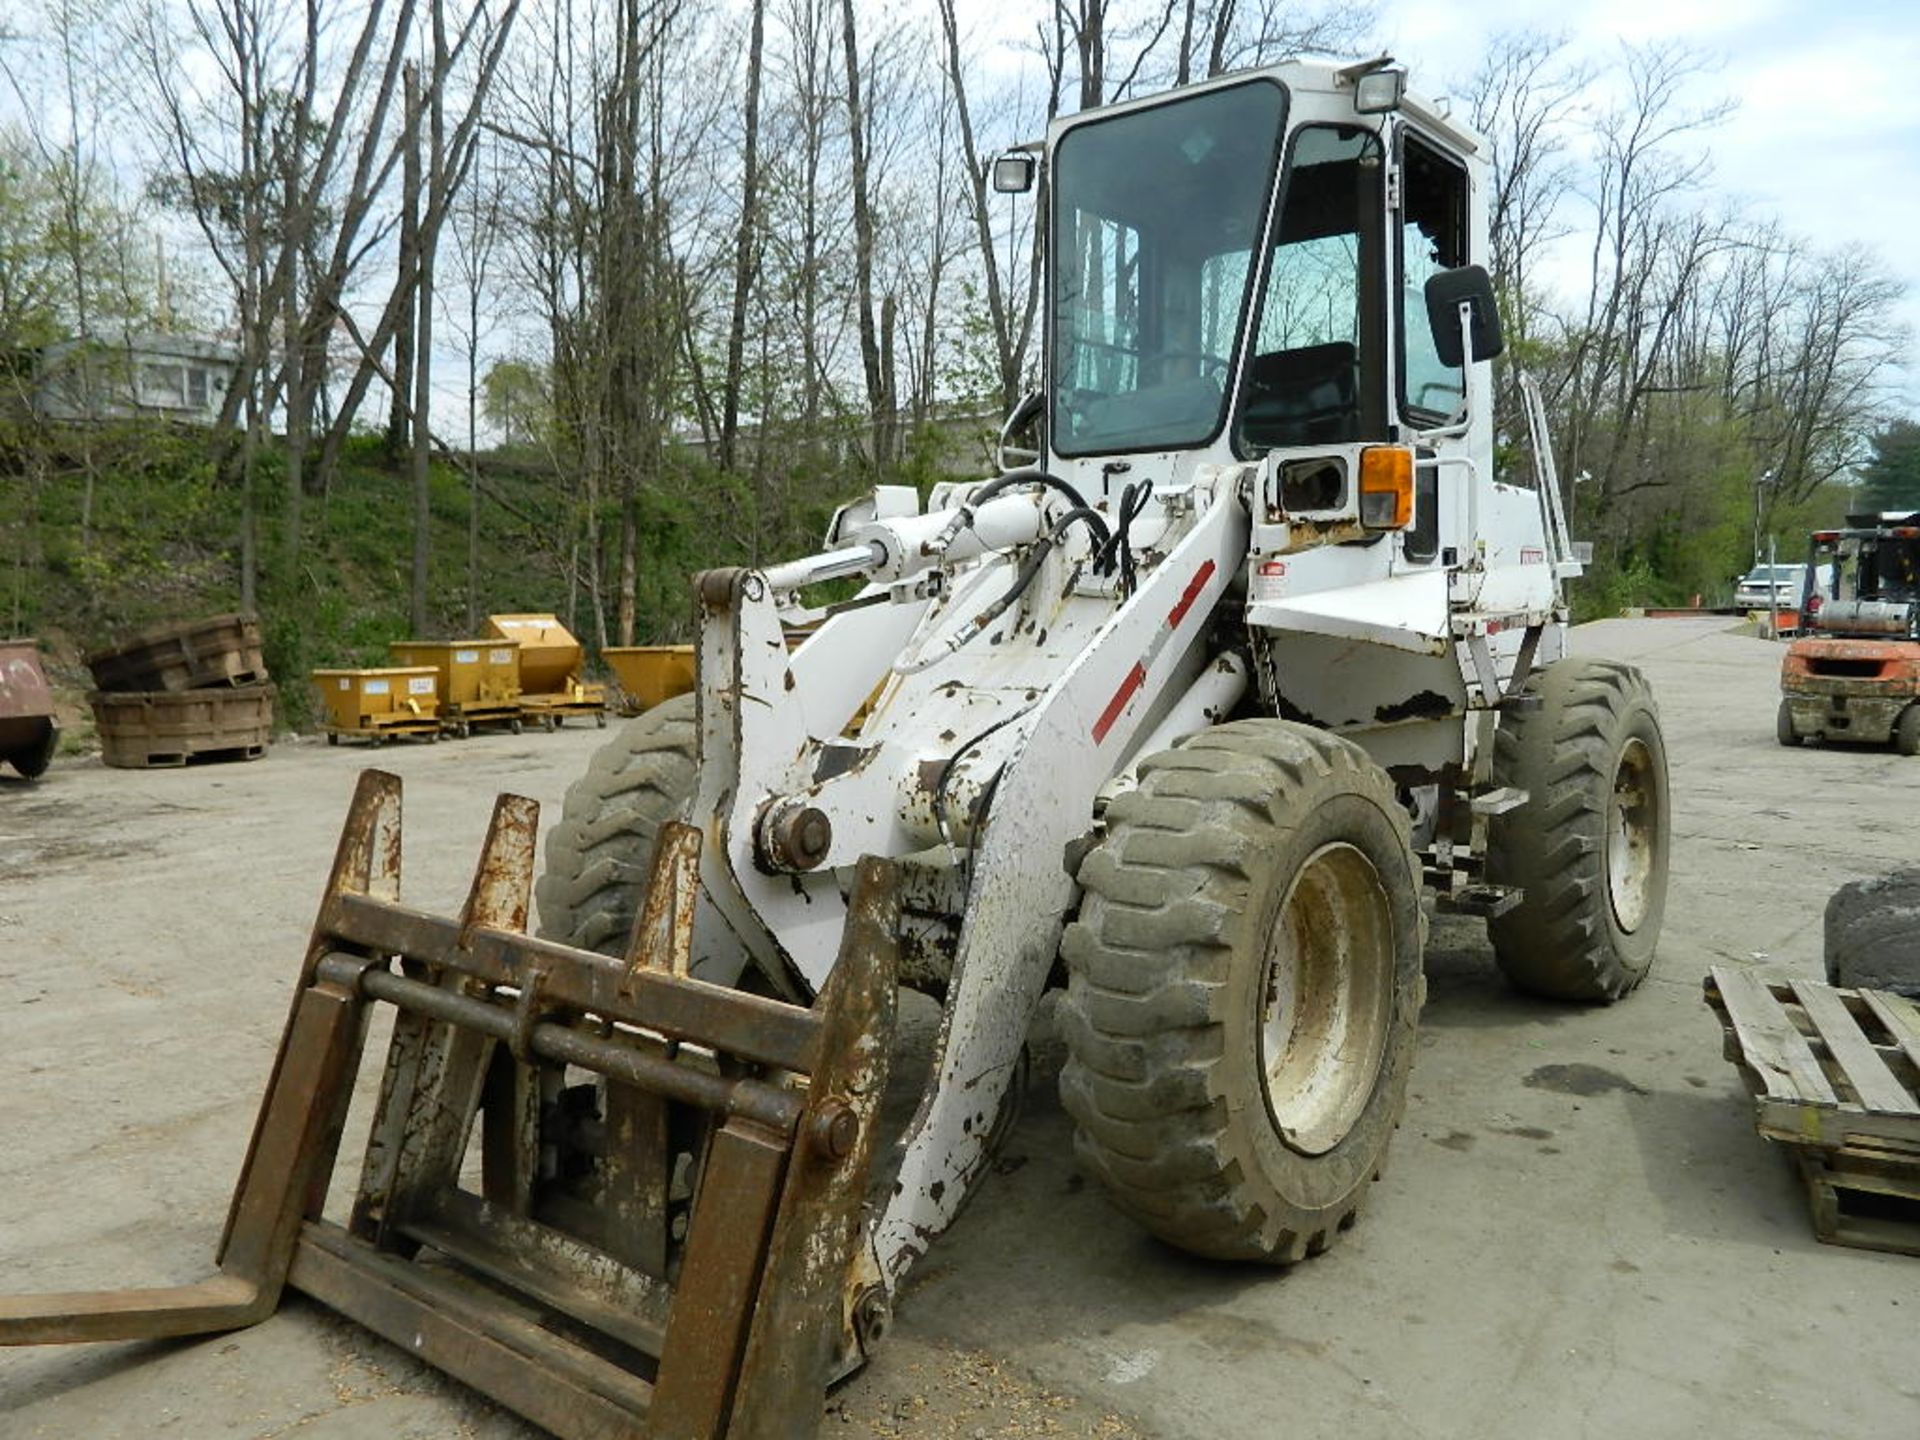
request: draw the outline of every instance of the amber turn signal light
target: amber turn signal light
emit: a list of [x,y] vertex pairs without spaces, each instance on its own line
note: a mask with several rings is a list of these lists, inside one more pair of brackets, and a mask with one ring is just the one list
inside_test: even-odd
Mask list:
[[1366,528],[1379,530],[1404,529],[1413,522],[1414,500],[1413,487],[1414,457],[1411,448],[1402,446],[1371,446],[1362,450],[1360,457],[1359,512],[1362,523]]

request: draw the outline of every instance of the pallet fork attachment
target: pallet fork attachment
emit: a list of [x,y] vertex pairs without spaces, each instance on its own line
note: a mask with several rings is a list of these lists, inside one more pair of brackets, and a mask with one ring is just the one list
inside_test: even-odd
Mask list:
[[[687,975],[701,832],[678,823],[663,830],[648,897],[623,961],[527,937],[538,806],[515,795],[499,798],[466,907],[456,922],[400,906],[400,780],[372,770],[360,778],[218,1253],[219,1274],[191,1287],[0,1298],[0,1343],[12,1345],[148,1339],[232,1330],[266,1319],[289,1284],[566,1439],[808,1436],[816,1431],[824,1387],[852,1353],[865,1264],[863,1211],[894,1026],[897,895],[892,865],[872,858],[859,864],[837,967],[810,1009],[704,983]],[[345,1227],[321,1218],[374,1004],[397,1011],[356,1199]]]

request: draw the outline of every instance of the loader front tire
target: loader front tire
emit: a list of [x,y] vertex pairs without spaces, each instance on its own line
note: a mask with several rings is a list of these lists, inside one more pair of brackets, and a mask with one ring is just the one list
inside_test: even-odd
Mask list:
[[1531,675],[1524,691],[1540,703],[1504,714],[1495,737],[1493,784],[1527,791],[1528,803],[1492,819],[1485,872],[1493,883],[1522,887],[1522,902],[1487,925],[1498,965],[1518,988],[1549,999],[1611,1003],[1639,985],[1652,967],[1667,893],[1670,805],[1664,742],[1651,689],[1637,668],[1607,659],[1562,659]]
[[1139,787],[1116,798],[1107,812],[1108,833],[1081,864],[1082,908],[1062,941],[1070,982],[1059,1012],[1069,1054],[1061,1075],[1062,1102],[1076,1122],[1075,1154],[1121,1207],[1163,1240],[1201,1256],[1288,1264],[1321,1251],[1352,1223],[1400,1119],[1422,997],[1422,924],[1408,819],[1387,776],[1354,744],[1304,725],[1262,718],[1217,726],[1141,763]]
[[651,871],[657,834],[664,821],[685,818],[695,790],[696,740],[694,698],[690,693],[662,703],[624,726],[596,751],[584,775],[567,790],[562,818],[547,839],[545,868],[536,886],[541,936],[580,948],[622,954]]

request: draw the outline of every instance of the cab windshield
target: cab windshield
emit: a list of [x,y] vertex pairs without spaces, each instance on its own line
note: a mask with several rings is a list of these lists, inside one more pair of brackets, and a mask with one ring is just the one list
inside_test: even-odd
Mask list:
[[1278,85],[1261,79],[1083,125],[1063,138],[1055,152],[1052,290],[1053,446],[1063,456],[1197,446],[1212,440],[1224,423],[1228,377],[1281,136],[1286,96]]

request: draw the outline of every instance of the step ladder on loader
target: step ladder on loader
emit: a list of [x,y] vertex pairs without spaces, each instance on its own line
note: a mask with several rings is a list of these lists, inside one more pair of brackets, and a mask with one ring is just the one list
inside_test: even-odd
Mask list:
[[[833,980],[809,1008],[695,981],[686,974],[701,834],[678,824],[667,834],[624,961],[527,936],[538,806],[516,795],[499,798],[465,909],[456,921],[399,904],[401,782],[372,770],[361,775],[217,1256],[220,1273],[197,1286],[0,1298],[0,1343],[12,1345],[153,1339],[234,1330],[266,1319],[290,1285],[567,1439],[812,1435],[826,1380],[854,1360],[864,1199],[893,1034],[897,913],[893,866],[878,859],[861,864]],[[372,1010],[380,1003],[397,1011],[358,1191],[345,1227],[322,1217]],[[478,1165],[465,1163],[477,1128]]]

